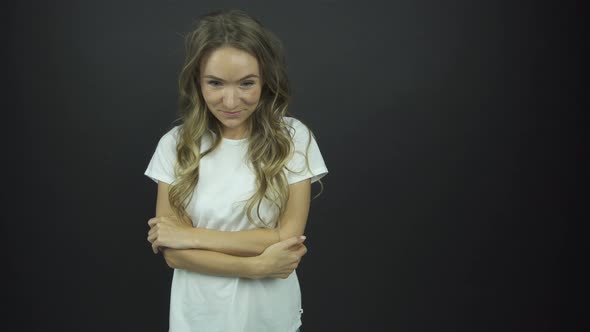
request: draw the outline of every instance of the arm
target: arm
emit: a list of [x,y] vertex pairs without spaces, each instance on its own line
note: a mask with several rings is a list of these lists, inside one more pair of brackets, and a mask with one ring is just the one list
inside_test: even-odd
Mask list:
[[212,251],[196,249],[182,249],[162,248],[162,252],[169,267],[218,276],[237,277],[256,279],[262,278],[266,276],[262,271],[262,267],[258,262],[258,257],[238,257]]
[[[306,254],[307,249],[303,243],[305,236],[298,237],[294,236],[271,245],[263,251],[261,255],[253,257],[239,257],[217,252],[199,249],[174,249],[162,247],[161,250],[168,265],[172,268],[178,268],[206,274],[221,276],[243,277],[255,279],[266,278],[286,278],[297,268],[302,256]],[[168,202],[169,185],[159,181],[156,210],[156,216],[168,216],[174,214]]]
[[[258,257],[238,257],[229,255],[222,253],[197,249],[180,249],[162,248],[163,255],[169,267],[174,268],[184,269],[196,272],[221,276],[227,276],[251,278],[261,278],[266,276],[263,270]],[[174,215],[168,201],[168,192],[169,184],[160,181],[158,184],[158,189],[156,207],[156,216],[165,216]]]
[[305,237],[292,237],[270,246],[259,256],[253,257],[237,257],[215,252],[196,249],[190,249],[178,250],[167,248],[163,248],[163,252],[170,267],[175,267],[197,272],[221,276],[236,276],[254,279],[267,278],[288,278],[298,266],[302,256],[306,254],[307,249],[303,243]]
[[[205,228],[196,228],[188,225],[179,227],[178,222],[172,214],[172,211],[168,205],[168,199],[158,203],[162,206],[163,212],[148,222],[152,228],[156,223],[165,234],[156,242],[165,247],[180,249],[203,249],[238,256],[256,256],[260,254],[269,246],[282,240],[303,235],[309,211],[311,186],[310,178],[289,185],[289,197],[285,211],[278,228],[272,229],[261,228],[241,231],[222,231]],[[158,187],[159,196],[167,198],[169,185],[161,182]],[[192,225],[192,220],[186,220],[188,224]],[[157,248],[154,244],[154,253],[157,253]],[[153,233],[152,239],[157,236]]]
[[221,231],[203,228],[194,228],[195,247],[199,248],[237,256],[255,256],[259,255],[269,246],[280,241],[291,237],[303,235],[309,213],[311,185],[310,178],[290,185],[289,186],[289,197],[284,215],[280,222],[280,229],[265,229],[261,228],[252,230],[238,231]]

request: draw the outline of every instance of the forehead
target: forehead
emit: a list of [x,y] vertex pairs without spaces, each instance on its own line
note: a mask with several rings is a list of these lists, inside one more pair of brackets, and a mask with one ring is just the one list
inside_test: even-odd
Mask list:
[[249,53],[232,47],[223,47],[214,50],[203,58],[201,64],[201,71],[202,75],[212,75],[229,80],[238,79],[250,74],[254,74],[259,75],[259,67],[257,59]]

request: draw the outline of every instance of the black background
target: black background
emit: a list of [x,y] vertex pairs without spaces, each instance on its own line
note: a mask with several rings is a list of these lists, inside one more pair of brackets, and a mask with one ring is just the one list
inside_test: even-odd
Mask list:
[[305,121],[315,134],[330,173],[324,179],[324,193],[312,202],[306,242],[309,250],[298,270],[302,290],[304,331],[570,331],[578,329],[587,309],[575,303],[582,298],[577,266],[586,264],[575,236],[579,231],[574,224],[581,203],[582,107],[587,104],[582,96],[582,16],[579,4],[561,1],[442,1],[350,2],[338,1],[283,2],[259,1],[21,1],[3,11],[7,76],[3,106],[4,164],[10,167],[4,173],[3,274],[8,276],[3,313],[22,331],[167,331],[171,271],[147,243],[147,220],[155,214],[156,185],[143,174],[158,141],[176,117],[177,79],[184,56],[182,37],[196,17],[217,8],[238,7],[256,17],[281,38],[286,48],[289,75],[294,91],[290,112]]

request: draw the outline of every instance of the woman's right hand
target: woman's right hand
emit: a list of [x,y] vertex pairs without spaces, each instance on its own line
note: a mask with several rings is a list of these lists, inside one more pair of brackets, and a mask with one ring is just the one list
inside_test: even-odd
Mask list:
[[301,259],[307,252],[307,248],[303,243],[305,239],[305,236],[299,237],[295,236],[276,243],[266,248],[263,253],[257,256],[261,272],[260,274],[260,278],[265,278],[265,277],[286,279],[298,266]]

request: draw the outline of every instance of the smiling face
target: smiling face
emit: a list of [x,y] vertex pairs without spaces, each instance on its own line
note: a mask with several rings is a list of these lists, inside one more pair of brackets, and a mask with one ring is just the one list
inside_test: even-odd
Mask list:
[[223,129],[222,136],[231,139],[239,139],[247,137],[248,120],[256,108],[260,99],[262,88],[262,83],[257,59],[247,52],[231,47],[222,47],[214,50],[202,59],[201,66],[200,87],[204,99],[212,115],[219,120]]

